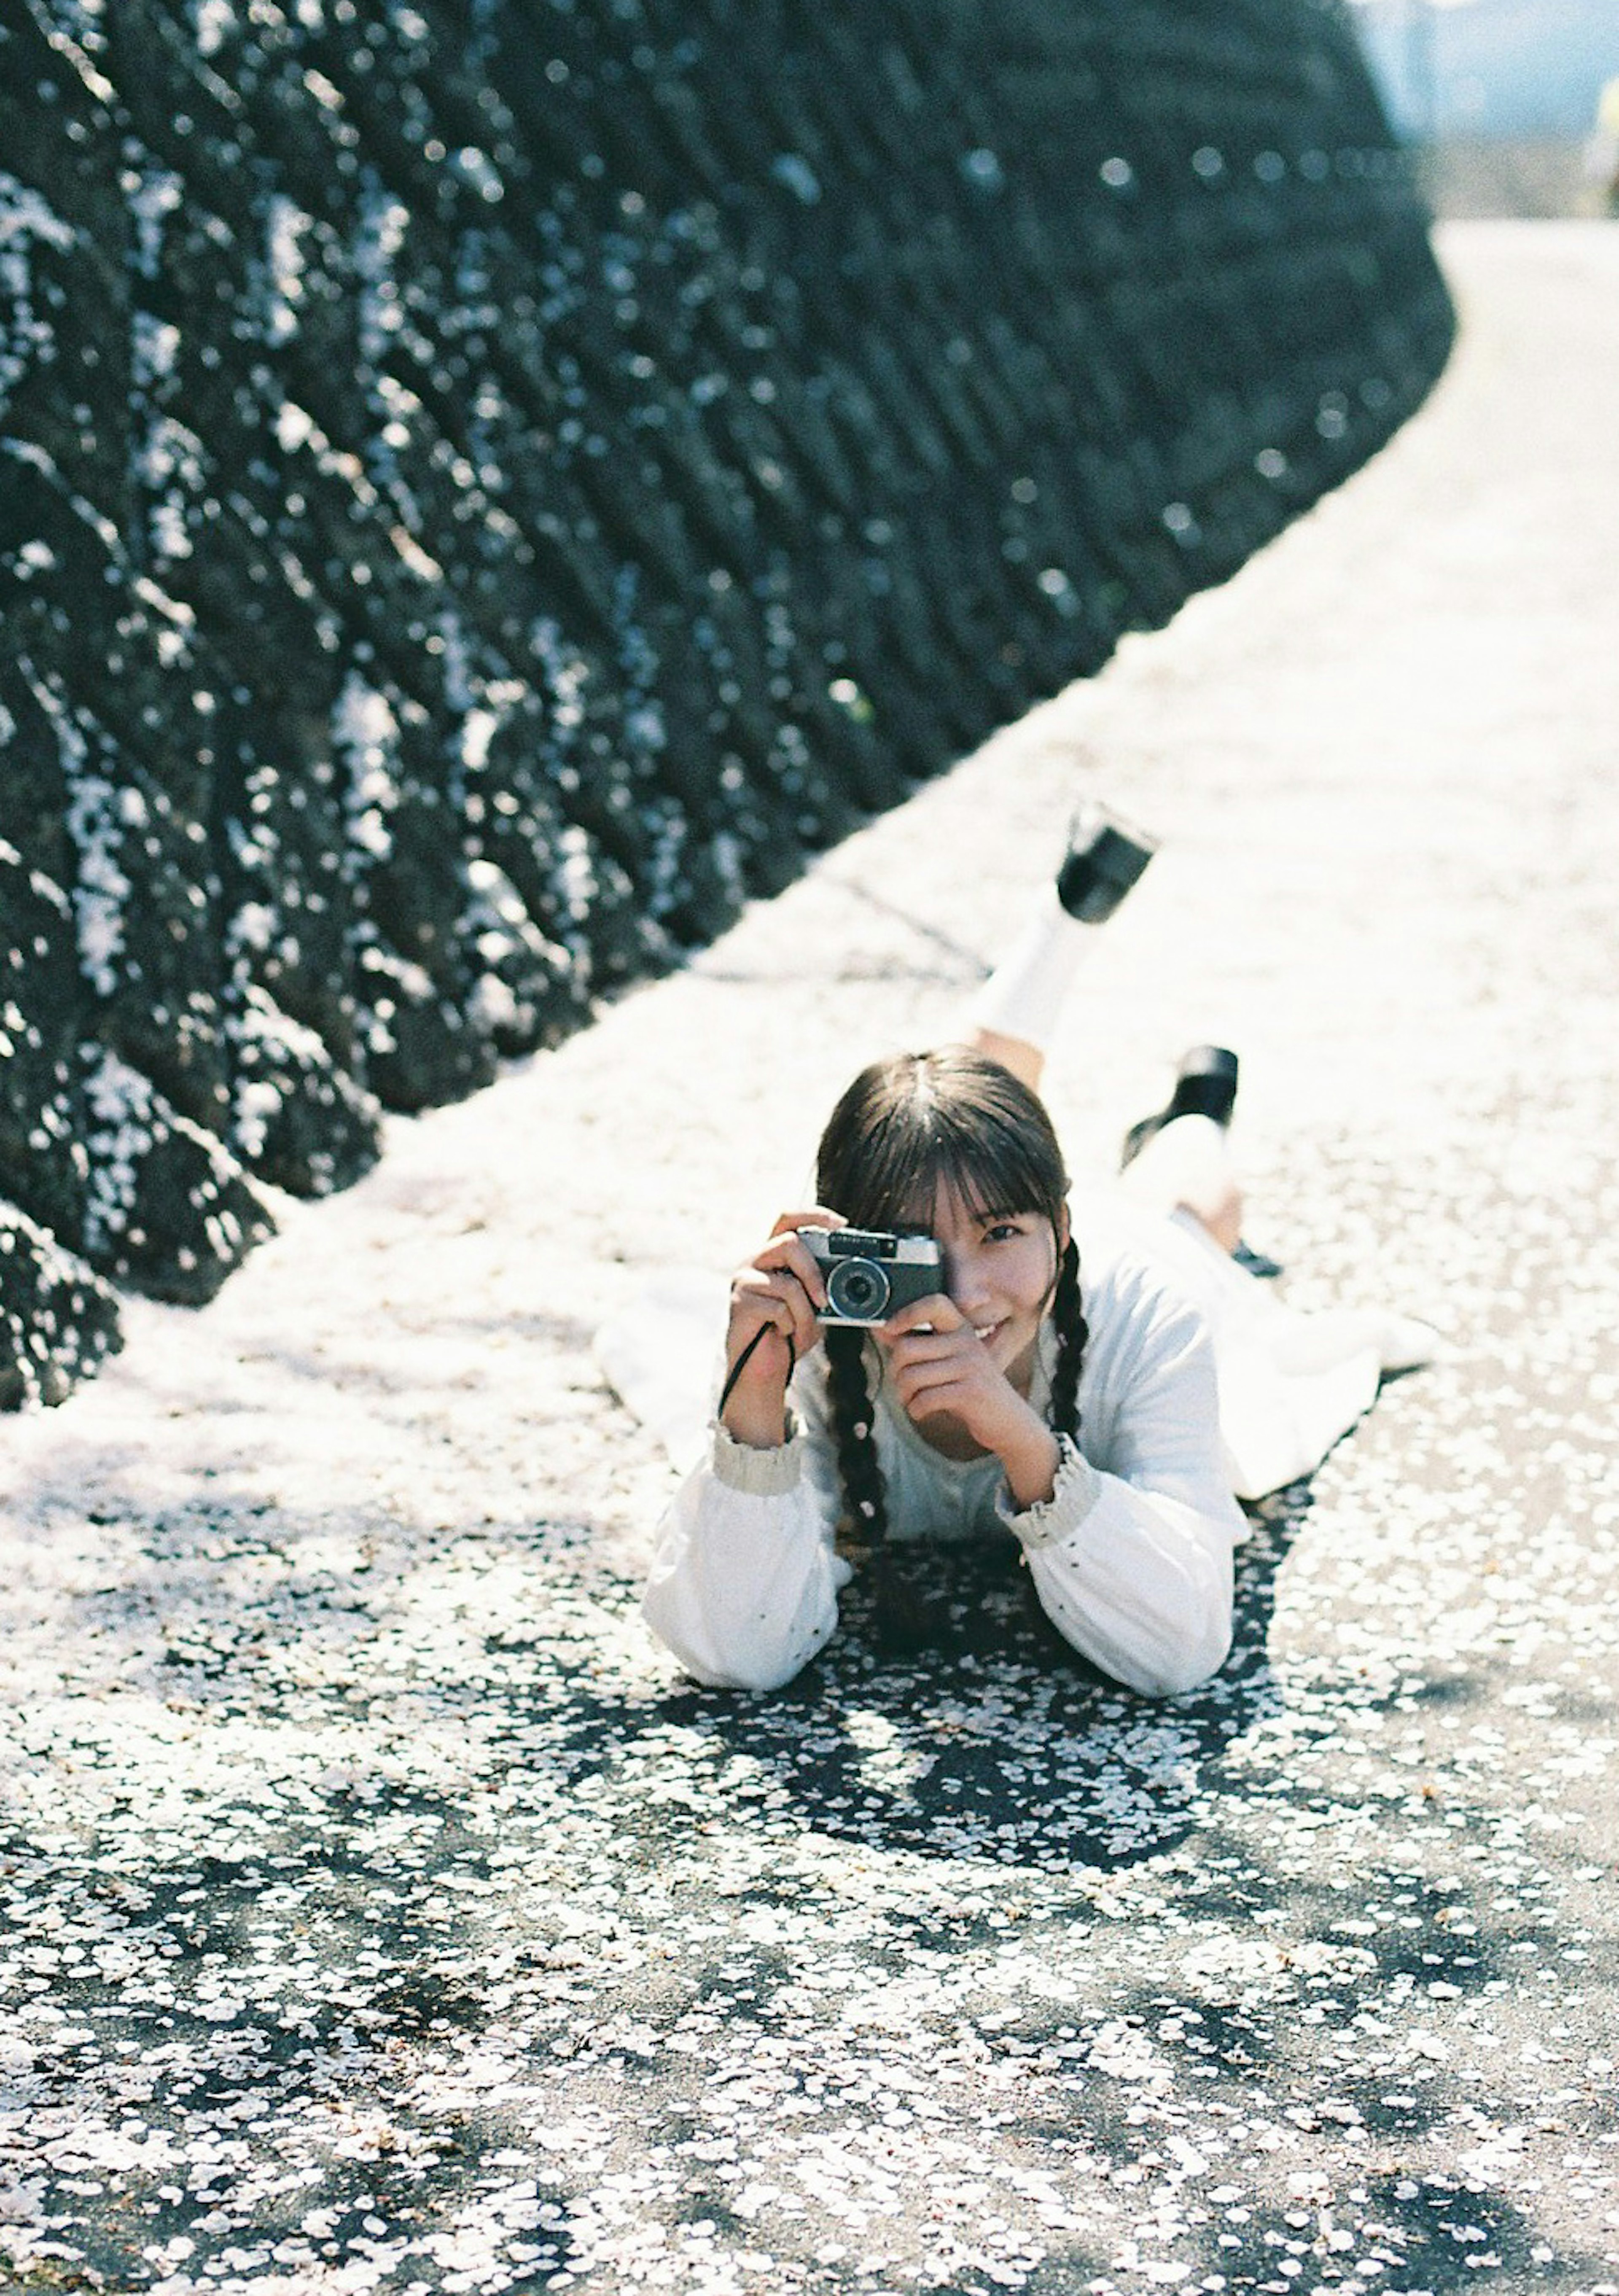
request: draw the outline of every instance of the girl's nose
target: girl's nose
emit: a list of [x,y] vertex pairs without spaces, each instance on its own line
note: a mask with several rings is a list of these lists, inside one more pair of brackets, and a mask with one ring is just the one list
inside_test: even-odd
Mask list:
[[985,1290],[981,1269],[974,1254],[946,1249],[944,1256],[945,1291],[952,1302],[969,1321],[975,1320],[971,1311],[984,1304]]

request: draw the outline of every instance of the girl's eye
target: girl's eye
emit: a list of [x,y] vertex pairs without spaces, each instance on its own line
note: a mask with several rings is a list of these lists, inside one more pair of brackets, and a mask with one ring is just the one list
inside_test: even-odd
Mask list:
[[986,1240],[993,1242],[1014,1239],[1019,1236],[1022,1231],[1014,1221],[995,1222],[986,1232]]

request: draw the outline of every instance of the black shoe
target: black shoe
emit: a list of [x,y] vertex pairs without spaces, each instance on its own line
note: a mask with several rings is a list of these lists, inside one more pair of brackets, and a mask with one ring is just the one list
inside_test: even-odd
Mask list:
[[[1125,1136],[1121,1158],[1121,1170],[1136,1157],[1152,1136],[1175,1118],[1190,1114],[1205,1115],[1223,1128],[1229,1125],[1234,1107],[1239,1065],[1236,1054],[1217,1046],[1198,1046],[1186,1053],[1179,1066],[1175,1087],[1166,1109],[1133,1125]],[[1269,1281],[1283,1274],[1282,1264],[1239,1240],[1231,1256],[1235,1263],[1254,1277]]]
[[1239,1240],[1231,1256],[1235,1264],[1257,1279],[1271,1280],[1280,1276],[1283,1272],[1282,1265],[1271,1257],[1250,1247],[1245,1241]]
[[1157,849],[1156,842],[1094,800],[1082,803],[1071,822],[1067,850],[1057,877],[1058,898],[1069,914],[1084,923],[1100,923],[1110,917],[1144,871]]
[[1131,1163],[1155,1134],[1175,1119],[1192,1114],[1206,1116],[1222,1128],[1230,1124],[1236,1097],[1239,1063],[1236,1054],[1225,1048],[1206,1046],[1190,1049],[1179,1064],[1175,1086],[1167,1108],[1132,1125],[1124,1136],[1121,1156],[1121,1170]]

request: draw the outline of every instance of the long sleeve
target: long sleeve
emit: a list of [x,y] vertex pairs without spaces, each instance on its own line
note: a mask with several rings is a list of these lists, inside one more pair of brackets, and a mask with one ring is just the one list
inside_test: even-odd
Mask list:
[[753,1450],[733,1442],[723,1428],[715,1428],[711,1456],[687,1476],[664,1519],[642,1607],[648,1625],[689,1674],[708,1686],[763,1691],[781,1687],[819,1652],[837,1628],[837,1593],[849,1572],[833,1551],[833,1504],[814,1469],[807,1436],[797,1431],[779,1450]]
[[[1217,1669],[1230,1644],[1232,1546],[1247,1528],[1225,1480],[1213,1349],[1199,1312],[1138,1259],[1098,1254],[1089,1272],[1084,1298],[1090,1332],[1080,1389],[1080,1442],[1067,1447],[1052,1500],[1018,1515],[1002,1501],[1001,1518],[1025,1548],[1039,1600],[1066,1639],[1113,1677],[1149,1695],[1184,1692]],[[691,1676],[710,1686],[767,1691],[789,1682],[832,1636],[849,1567],[833,1550],[839,1488],[822,1354],[800,1363],[793,1383],[794,1431],[780,1449],[751,1450],[715,1431],[709,1456],[683,1482],[663,1522],[642,1606],[649,1626]],[[929,1448],[884,1383],[872,1397],[875,1435],[887,1500],[890,1538],[908,1568],[931,1573],[941,1546],[996,1534],[998,1461],[951,1462]],[[1031,1401],[1045,1409],[1056,1342],[1047,1324]]]
[[1067,1445],[1051,1500],[1018,1514],[1002,1501],[1002,1517],[1024,1546],[1038,1599],[1072,1646],[1117,1679],[1149,1695],[1171,1695],[1190,1689],[1218,1669],[1230,1646],[1232,1603],[1232,1546],[1247,1528],[1223,1475],[1214,1357],[1206,1328],[1195,1308],[1139,1282],[1127,1286],[1136,1296],[1098,1316],[1100,1356],[1083,1391],[1079,1448]]

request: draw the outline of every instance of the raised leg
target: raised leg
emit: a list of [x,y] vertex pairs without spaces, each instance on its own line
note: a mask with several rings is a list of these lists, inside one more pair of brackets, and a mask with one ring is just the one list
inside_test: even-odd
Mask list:
[[1022,936],[985,984],[969,1011],[967,1040],[1037,1091],[1043,1072],[1046,1054],[1091,931],[1110,916],[1145,869],[1156,848],[1153,841],[1093,801],[1078,808],[1056,882],[1041,895]]

